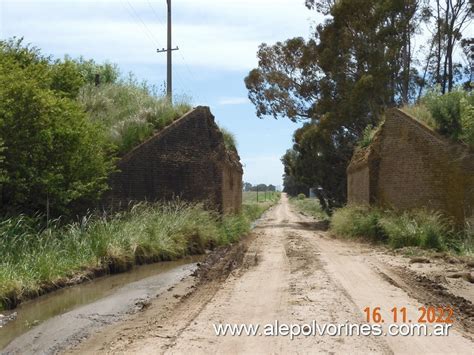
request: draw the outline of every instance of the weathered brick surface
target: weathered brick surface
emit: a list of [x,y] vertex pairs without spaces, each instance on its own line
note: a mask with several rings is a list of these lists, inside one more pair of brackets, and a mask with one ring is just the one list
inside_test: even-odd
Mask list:
[[451,142],[396,108],[387,112],[386,119],[368,150],[356,152],[348,168],[348,203],[368,203],[402,210],[427,207],[426,208],[441,211],[452,217],[459,223],[472,220],[474,201],[474,154],[470,153],[466,147]]
[[242,199],[242,167],[237,153],[229,153],[225,148],[222,134],[219,130],[208,107],[197,107],[131,151],[118,162],[119,172],[113,175],[110,180],[111,189],[105,196],[103,201],[106,206],[116,209],[126,207],[132,202],[143,201],[161,201],[176,198],[194,202],[203,202],[208,208],[215,208],[221,212],[228,213],[240,211]]

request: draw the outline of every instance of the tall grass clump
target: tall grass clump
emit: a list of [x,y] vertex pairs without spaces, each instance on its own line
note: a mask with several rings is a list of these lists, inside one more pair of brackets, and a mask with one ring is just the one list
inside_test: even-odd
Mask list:
[[384,211],[379,209],[362,206],[347,206],[335,211],[331,221],[331,230],[335,233],[342,236],[349,237],[365,238],[374,241],[387,242],[392,248],[400,248],[410,246],[416,246],[429,249],[442,250],[453,244],[456,238],[454,229],[449,221],[439,213],[425,210],[406,211],[402,213],[397,213],[393,211]]
[[337,210],[332,214],[330,225],[332,231],[341,236],[354,238],[359,237],[366,238],[372,241],[385,241],[386,237],[385,232],[380,224],[381,212],[375,209],[370,209],[364,206],[349,206]]
[[361,139],[359,140],[358,145],[361,148],[367,148],[373,141],[377,128],[372,125],[368,125],[364,130]]
[[226,129],[222,127],[220,127],[220,130],[223,135],[224,142],[225,146],[228,151],[237,151],[237,146],[236,139],[234,133],[233,133]]
[[110,139],[118,148],[119,153],[125,153],[149,137],[155,132],[165,127],[191,109],[186,99],[170,104],[166,97],[159,97],[146,85],[139,85],[133,81],[123,82],[111,83],[95,86],[90,84],[83,87],[78,95],[78,99],[92,120],[101,124],[106,128]]
[[65,285],[72,278],[91,277],[95,272],[104,273],[113,273],[125,271],[137,264],[173,260],[189,255],[199,254],[210,248],[234,242],[250,230],[251,222],[259,217],[272,204],[247,202],[243,205],[241,213],[222,217],[215,212],[203,209],[201,205],[191,204],[179,201],[165,203],[136,205],[128,211],[118,213],[112,216],[92,216],[84,217],[78,222],[65,225],[59,220],[50,222],[45,226],[42,217],[17,216],[0,221],[0,308],[13,308],[21,301]]
[[459,240],[459,251],[462,253],[473,255],[474,253],[474,226],[468,223],[466,223],[464,230],[461,234]]

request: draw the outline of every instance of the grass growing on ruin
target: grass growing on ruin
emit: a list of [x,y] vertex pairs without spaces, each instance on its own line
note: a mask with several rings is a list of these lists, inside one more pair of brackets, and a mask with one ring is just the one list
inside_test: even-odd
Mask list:
[[454,141],[462,142],[474,149],[474,94],[461,90],[455,90],[443,95],[437,91],[430,91],[415,105],[407,105],[401,109],[418,120],[423,122],[442,135]]
[[226,129],[222,127],[219,128],[223,136],[225,146],[228,151],[237,151],[237,144],[236,139],[234,133],[233,133]]
[[244,203],[241,214],[221,218],[214,212],[204,210],[201,206],[177,202],[164,204],[140,204],[127,211],[108,218],[88,217],[79,222],[61,226],[57,221],[40,230],[41,221],[37,218],[21,216],[0,221],[0,308],[14,307],[17,303],[45,292],[65,285],[70,280],[81,275],[92,275],[91,271],[102,272],[119,272],[127,270],[135,264],[177,259],[189,255],[203,253],[205,249],[234,242],[249,231],[251,222],[259,217],[268,208],[269,204]]
[[128,82],[123,82],[107,84],[96,86],[90,84],[83,87],[78,96],[78,100],[93,121],[101,123],[105,128],[111,141],[118,147],[119,153],[126,153],[149,137],[189,111],[191,106],[186,99],[175,101],[173,105],[169,103],[166,97],[160,97],[155,94],[152,89],[144,84],[138,84],[132,80]]
[[324,221],[328,220],[328,216],[323,210],[319,202],[316,198],[308,198],[305,197],[301,198],[291,198],[290,201],[295,207],[299,211],[310,216],[320,220]]
[[457,252],[472,252],[472,236],[466,231],[460,231],[455,229],[450,221],[438,213],[425,210],[416,210],[399,213],[361,206],[347,206],[335,211],[331,219],[331,230],[338,235],[351,238],[363,238],[375,242],[387,243],[394,248],[399,248],[411,246],[439,250],[453,250]]

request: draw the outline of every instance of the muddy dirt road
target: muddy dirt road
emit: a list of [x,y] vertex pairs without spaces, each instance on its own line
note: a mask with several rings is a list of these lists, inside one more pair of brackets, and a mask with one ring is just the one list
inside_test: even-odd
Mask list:
[[[226,263],[224,256],[211,268],[205,280],[187,279],[155,300],[148,309],[130,321],[107,328],[71,351],[76,353],[86,351],[156,353],[366,353],[416,353],[471,354],[474,347],[472,339],[472,303],[465,299],[453,296],[446,292],[432,294],[412,280],[410,275],[401,275],[390,262],[394,257],[363,244],[334,239],[310,218],[295,212],[284,195],[281,202],[270,210],[252,234]],[[418,308],[424,304],[449,302],[450,298],[456,302],[462,299],[455,311],[456,321],[448,337],[420,336],[319,336],[299,337],[292,340],[286,336],[216,336],[212,324],[233,323],[258,324],[262,326],[268,323],[306,324],[314,320],[319,324],[340,323],[365,323],[363,308],[380,306],[383,319],[392,320],[390,310],[395,306],[407,308],[407,313],[417,319]],[[466,283],[463,293],[474,298],[473,288]]]

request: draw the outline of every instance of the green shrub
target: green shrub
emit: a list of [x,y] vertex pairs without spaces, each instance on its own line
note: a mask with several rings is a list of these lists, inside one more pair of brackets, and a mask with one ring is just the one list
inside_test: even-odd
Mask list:
[[114,161],[110,158],[111,146],[106,140],[104,131],[100,125],[91,122],[78,104],[64,95],[45,87],[42,73],[34,74],[31,67],[23,68],[21,64],[0,55],[0,136],[0,140],[3,144],[3,159],[1,169],[6,177],[1,185],[3,202],[10,210],[17,209],[24,211],[46,211],[47,200],[54,214],[68,213],[69,206],[83,202],[96,200],[107,187],[106,181],[110,173],[114,168]]
[[398,248],[412,246],[420,246],[422,238],[421,232],[415,220],[412,219],[408,214],[409,213],[405,213],[396,217],[391,214],[387,214],[382,220],[381,223],[384,230],[388,236],[388,244],[394,248]]
[[460,139],[470,146],[474,148],[474,96],[471,94],[467,97],[462,98],[460,103],[461,105],[461,118],[460,116],[461,121],[462,131],[460,135]]
[[64,61],[68,60],[73,62],[86,83],[91,84],[95,84],[96,76],[98,74],[100,78],[100,84],[112,84],[118,82],[120,77],[120,71],[116,64],[106,62],[102,64],[98,64],[93,60],[87,60],[82,57],[72,60],[66,57]]
[[438,91],[431,91],[427,93],[417,105],[404,107],[402,110],[428,125],[439,133],[455,141],[462,141],[474,148],[474,95],[465,91],[460,90],[456,90],[443,95]]
[[461,100],[467,93],[458,90],[442,95],[434,90],[430,92],[421,100],[429,110],[436,125],[436,130],[441,134],[454,140],[458,140],[462,132],[461,119]]
[[106,84],[98,86],[87,85],[82,88],[79,94],[78,99],[92,120],[106,127],[110,141],[116,145],[120,153],[125,153],[152,135],[155,131],[163,128],[190,110],[190,105],[183,101],[171,105],[166,98],[159,98],[153,95],[148,87],[132,82],[120,82],[113,84]]
[[15,306],[17,302],[39,294],[45,287],[49,289],[56,284],[63,284],[65,280],[93,269],[115,272],[126,271],[135,264],[177,259],[187,255],[203,253],[205,249],[234,242],[250,230],[251,222],[258,218],[271,206],[273,202],[259,203],[248,201],[242,206],[242,212],[235,215],[227,215],[223,217],[212,211],[204,210],[202,206],[178,201],[158,204],[148,204],[144,203],[133,206],[130,211],[124,211],[108,217],[88,216],[78,222],[65,225],[58,220],[51,221],[45,228],[41,217],[30,217],[22,215],[0,220],[0,308]]
[[299,200],[303,200],[306,199],[306,195],[302,193],[301,193],[297,195],[297,199]]
[[371,209],[361,206],[349,206],[336,210],[333,214],[331,220],[331,228],[334,232],[343,236],[352,237],[363,237],[375,241],[382,241],[386,240],[386,234],[380,224],[381,212],[375,209]]

